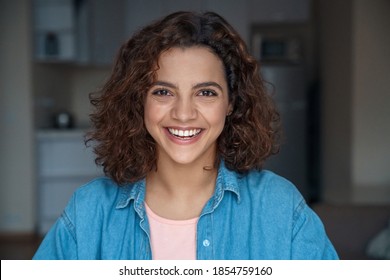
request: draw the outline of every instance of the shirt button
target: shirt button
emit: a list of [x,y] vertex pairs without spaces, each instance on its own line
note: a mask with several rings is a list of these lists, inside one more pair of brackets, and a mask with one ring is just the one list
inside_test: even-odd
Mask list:
[[210,246],[210,241],[206,239],[204,240],[203,241],[203,246],[206,247]]

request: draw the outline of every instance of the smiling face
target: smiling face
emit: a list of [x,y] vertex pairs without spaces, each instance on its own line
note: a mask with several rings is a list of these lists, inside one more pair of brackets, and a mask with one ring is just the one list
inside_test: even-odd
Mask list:
[[192,47],[188,48],[174,48],[161,54],[158,62],[159,68],[156,73],[156,79],[147,93],[144,115],[145,125],[150,134],[156,142],[159,162],[168,160],[182,165],[198,163],[206,165],[213,165],[216,153],[217,139],[223,130],[226,116],[230,110],[226,77],[222,61],[206,47]]

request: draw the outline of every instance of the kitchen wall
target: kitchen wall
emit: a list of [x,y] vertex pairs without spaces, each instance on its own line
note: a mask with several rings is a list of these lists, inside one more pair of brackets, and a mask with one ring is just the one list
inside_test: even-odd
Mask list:
[[89,115],[90,111],[89,96],[90,93],[96,91],[102,86],[109,75],[111,70],[111,66],[77,66],[66,64],[58,64],[34,63],[33,69],[34,73],[34,97],[35,127],[39,129],[49,129],[53,127],[53,115],[62,111],[67,111],[73,115],[75,123],[75,127],[84,129],[89,126]]
[[14,1],[0,1],[0,123],[0,232],[31,232],[35,225],[35,171],[33,113],[32,67],[31,52],[30,12],[29,1],[18,0]]
[[324,199],[329,202],[350,203],[390,203],[390,176],[388,170],[388,164],[390,157],[390,149],[388,144],[390,139],[390,114],[388,108],[390,102],[389,81],[388,74],[390,70],[390,58],[387,53],[390,46],[388,31],[390,24],[388,13],[390,9],[390,1],[382,0],[368,2],[363,0],[332,1],[320,0],[319,5],[320,40],[319,44],[321,52],[320,56],[322,93],[322,180]]
[[49,128],[53,126],[53,117],[55,113],[66,109],[67,111],[71,106],[72,95],[71,82],[71,78],[72,68],[70,68],[66,65],[58,64],[51,64],[33,63],[33,92],[34,98],[33,102],[34,114],[34,124],[35,128]]
[[91,109],[89,101],[89,94],[98,90],[102,87],[104,83],[107,79],[111,71],[111,67],[82,67],[72,71],[71,76],[71,93],[72,91],[71,107],[74,113],[77,117],[77,122],[79,126],[84,127],[88,127],[90,123],[89,122],[89,114]]
[[354,10],[355,29],[353,35],[353,85],[352,92],[354,92],[352,103],[353,112],[352,137],[352,145],[353,149],[351,161],[352,165],[352,183],[354,187],[353,200],[358,201],[376,201],[382,198],[385,201],[390,201],[390,174],[389,170],[390,156],[390,108],[390,57],[389,53],[390,47],[390,38],[389,34],[390,22],[390,1],[386,0],[375,1],[375,6],[370,1],[358,0]]
[[[320,68],[322,95],[322,185],[323,198],[326,202],[347,203],[390,203],[390,180],[387,169],[390,153],[388,145],[390,138],[390,115],[387,108],[390,103],[389,84],[388,76],[390,62],[386,52],[390,49],[389,38],[386,32],[390,26],[386,11],[389,11],[389,0],[366,1],[362,0],[319,0],[317,14],[320,27],[319,32]],[[29,0],[0,1],[0,104],[0,217],[0,232],[31,232],[35,228],[36,197],[35,172],[36,165],[34,128],[40,125],[45,126],[50,125],[46,114],[40,114],[35,106],[64,105],[72,109],[80,126],[88,126],[88,93],[97,89],[103,83],[110,71],[110,67],[74,67],[70,65],[48,65],[32,63],[32,40],[30,30],[31,22]]]

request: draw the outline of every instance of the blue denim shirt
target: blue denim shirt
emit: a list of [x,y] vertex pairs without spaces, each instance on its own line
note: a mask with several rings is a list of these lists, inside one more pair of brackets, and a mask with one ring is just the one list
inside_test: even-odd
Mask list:
[[[309,208],[296,188],[288,181],[269,171],[254,171],[244,175],[228,170],[222,162],[219,169],[214,194],[204,207],[197,224],[197,259],[324,259],[338,259],[337,254],[327,236],[322,223],[316,214]],[[87,184],[76,191],[61,216],[45,237],[33,259],[137,259],[146,260],[152,258],[149,225],[144,205],[145,191],[145,180],[120,187],[108,178],[99,178]]]

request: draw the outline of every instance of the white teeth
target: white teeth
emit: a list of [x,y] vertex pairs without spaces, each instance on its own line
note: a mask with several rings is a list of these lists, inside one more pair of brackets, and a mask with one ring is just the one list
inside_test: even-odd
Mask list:
[[192,137],[200,133],[201,131],[201,129],[183,130],[181,130],[169,128],[170,129],[168,129],[170,133],[176,136],[183,137]]

